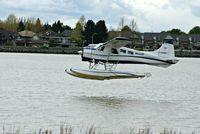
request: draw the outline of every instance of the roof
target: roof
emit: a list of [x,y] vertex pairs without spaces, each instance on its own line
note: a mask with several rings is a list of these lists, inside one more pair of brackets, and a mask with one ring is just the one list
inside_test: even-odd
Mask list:
[[173,37],[169,35],[168,35],[164,38],[168,40],[173,40]]
[[23,37],[32,37],[36,34],[34,32],[26,30],[19,32],[19,35]]
[[14,32],[6,30],[7,29],[0,28],[0,36],[4,36],[4,37],[13,39],[18,37],[19,36],[17,32]]

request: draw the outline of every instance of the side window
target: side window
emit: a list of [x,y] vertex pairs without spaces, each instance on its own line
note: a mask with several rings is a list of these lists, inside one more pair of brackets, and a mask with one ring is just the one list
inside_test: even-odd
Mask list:
[[120,49],[120,52],[125,53],[126,53],[126,50],[122,49]]
[[134,53],[130,51],[128,51],[129,56],[130,55],[134,55]]
[[137,52],[134,54],[139,55],[143,55],[145,54],[141,52]]
[[118,54],[118,52],[116,48],[112,48],[111,51],[111,53],[116,54]]

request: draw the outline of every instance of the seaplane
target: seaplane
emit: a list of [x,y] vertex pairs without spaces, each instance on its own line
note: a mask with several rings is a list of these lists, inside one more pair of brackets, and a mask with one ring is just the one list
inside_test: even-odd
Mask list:
[[[85,69],[75,68],[70,68],[65,70],[65,72],[73,76],[86,79],[99,80],[121,79],[130,78],[141,78],[148,77],[152,74],[148,73],[142,73],[134,72],[120,71],[116,70],[117,65],[120,64],[143,64],[166,68],[172,65],[177,63],[179,61],[175,56],[174,47],[172,43],[170,42],[163,42],[160,48],[156,50],[152,51],[140,51],[126,47],[128,44],[129,46],[131,42],[128,38],[122,37],[115,37],[115,38],[106,42],[102,43],[94,44],[90,44],[82,49],[79,53],[81,56],[82,61],[89,62],[89,68]],[[98,68],[102,65],[101,69]]]

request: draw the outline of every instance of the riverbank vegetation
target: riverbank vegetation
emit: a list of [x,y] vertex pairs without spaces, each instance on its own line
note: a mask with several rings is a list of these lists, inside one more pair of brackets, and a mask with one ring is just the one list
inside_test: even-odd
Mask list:
[[189,133],[187,131],[187,133],[171,129],[164,129],[156,132],[149,128],[148,127],[144,128],[137,129],[133,127],[131,128],[124,128],[118,131],[107,130],[100,127],[96,127],[93,125],[90,126],[86,128],[83,128],[83,127],[77,130],[77,127],[76,129],[70,126],[60,125],[60,130],[57,132],[55,132],[49,129],[39,129],[38,131],[30,132],[25,132],[25,130],[20,129],[12,128],[12,131],[7,131],[5,127],[3,125],[3,130],[2,134],[196,134],[193,131]]

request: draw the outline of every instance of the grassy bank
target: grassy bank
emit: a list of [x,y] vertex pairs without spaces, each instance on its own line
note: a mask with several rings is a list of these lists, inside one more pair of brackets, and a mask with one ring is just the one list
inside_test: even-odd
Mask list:
[[121,129],[121,130],[117,132],[105,130],[102,128],[93,126],[93,125],[89,127],[85,128],[83,128],[83,127],[78,130],[76,130],[72,127],[71,126],[67,126],[61,125],[60,128],[59,132],[54,132],[48,129],[39,129],[38,131],[30,132],[25,132],[22,130],[18,129],[14,130],[13,128],[12,132],[6,131],[4,126],[2,134],[197,134],[194,132],[190,132],[188,133],[174,130],[170,129],[164,129],[160,131],[155,132],[149,128],[135,129],[137,128],[127,128]]
[[[48,47],[50,48],[44,47],[27,47],[19,46],[15,47],[11,46],[0,46],[0,52],[6,52],[23,53],[39,53],[56,54],[78,54],[78,51],[82,49],[79,47],[68,48],[62,47]],[[195,57],[200,58],[200,50],[175,50],[175,53],[176,57]]]
[[1,46],[0,48],[0,52],[7,52],[22,53],[40,53],[55,54],[78,54],[78,51],[82,49],[78,47],[71,48],[59,47],[48,47],[50,48],[44,47],[27,47],[19,46],[15,47],[11,46],[13,47],[5,46]]

